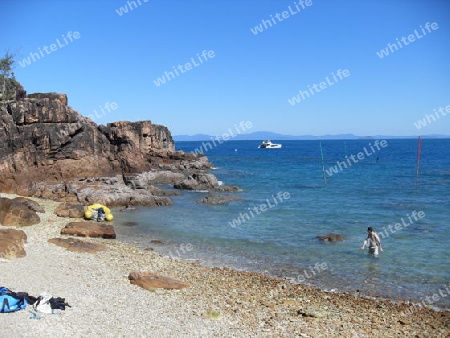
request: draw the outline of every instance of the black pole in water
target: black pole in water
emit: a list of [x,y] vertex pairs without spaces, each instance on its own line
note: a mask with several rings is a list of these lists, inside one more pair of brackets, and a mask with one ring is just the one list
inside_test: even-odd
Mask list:
[[322,148],[320,138],[319,140],[319,144],[321,153],[322,167],[324,183],[325,185],[327,184],[325,171],[324,164],[324,160]]
[[416,173],[416,180],[418,183],[420,168],[420,164],[422,148],[422,140],[420,136],[418,138],[418,145],[417,156]]

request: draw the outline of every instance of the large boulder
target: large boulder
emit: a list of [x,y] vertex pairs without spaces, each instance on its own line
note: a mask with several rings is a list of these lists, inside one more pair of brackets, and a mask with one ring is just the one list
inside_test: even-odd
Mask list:
[[25,205],[29,207],[28,208],[38,213],[45,213],[45,210],[39,203],[27,198],[23,197],[17,197],[12,200],[15,201],[16,201]]
[[0,229],[0,258],[11,259],[20,258],[26,256],[26,253],[24,248],[24,244],[27,243],[27,238],[26,234],[22,230],[8,229]]
[[187,178],[182,181],[178,183],[174,184],[174,188],[179,189],[190,190],[205,191],[212,190],[218,187],[219,183],[216,177],[209,173],[194,173]]
[[71,222],[62,229],[60,233],[66,235],[71,235],[85,237],[98,237],[106,239],[116,239],[116,234],[112,225],[105,225],[101,223],[85,222]]
[[15,227],[29,226],[40,223],[40,219],[36,212],[30,208],[27,204],[19,200],[4,198],[0,198],[0,224],[6,226],[17,226]]
[[60,203],[54,212],[57,216],[61,217],[76,218],[83,218],[84,216],[84,206],[79,204],[67,203]]
[[129,279],[131,284],[137,285],[145,289],[150,290],[158,288],[162,288],[171,290],[174,289],[181,289],[186,288],[191,286],[190,284],[168,277],[163,276],[150,272],[144,272],[133,272],[129,274]]

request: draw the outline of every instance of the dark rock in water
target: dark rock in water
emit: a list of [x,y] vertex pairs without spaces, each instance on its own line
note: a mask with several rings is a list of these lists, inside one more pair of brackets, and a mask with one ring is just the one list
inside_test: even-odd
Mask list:
[[22,226],[29,226],[40,223],[40,218],[34,210],[30,209],[29,205],[21,200],[2,198],[0,196],[0,225],[21,227]]
[[119,210],[122,211],[128,211],[133,210],[136,208],[130,205],[127,205],[127,206]]
[[209,173],[199,172],[200,173],[195,173],[191,175],[186,179],[178,183],[174,184],[174,188],[179,189],[189,190],[204,191],[223,191],[221,192],[238,191],[239,188],[231,186],[220,185],[218,180],[214,175]]
[[212,196],[207,196],[196,201],[199,203],[203,203],[209,205],[217,205],[226,204],[232,201],[241,200],[241,198],[236,196],[222,196],[210,195]]
[[128,222],[123,222],[122,224],[123,226],[127,226],[130,227],[139,225],[138,222],[126,221]]
[[12,259],[19,258],[26,256],[26,253],[24,249],[24,244],[27,243],[27,237],[24,231],[20,230],[10,229],[0,229],[0,258],[8,259]]
[[334,233],[329,233],[325,235],[320,235],[316,237],[323,242],[332,243],[343,241],[344,239],[342,235]]
[[94,253],[107,250],[106,246],[101,244],[93,243],[86,242],[75,238],[69,238],[65,239],[61,238],[53,238],[48,240],[48,242],[67,249],[69,251],[75,252]]
[[177,190],[173,189],[162,189],[158,187],[152,186],[154,187],[149,188],[149,191],[155,196],[180,196],[181,194],[181,192]]
[[158,239],[154,239],[149,242],[151,243],[158,244],[162,244],[163,242],[163,241]]
[[84,216],[84,206],[82,205],[70,203],[61,203],[56,209],[54,213],[58,216],[60,217],[79,218],[83,218]]
[[106,239],[116,239],[116,234],[112,225],[103,225],[98,223],[84,222],[71,222],[62,229],[60,233],[67,235],[72,235],[84,237],[100,237]]
[[129,274],[129,279],[131,284],[135,284],[145,289],[152,290],[152,289],[161,288],[172,290],[173,289],[181,289],[186,288],[191,286],[190,284],[167,277],[159,275],[154,273],[148,272],[133,272]]

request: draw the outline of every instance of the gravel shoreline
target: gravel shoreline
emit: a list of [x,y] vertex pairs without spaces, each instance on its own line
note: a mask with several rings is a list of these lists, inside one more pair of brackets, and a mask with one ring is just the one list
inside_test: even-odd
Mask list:
[[[53,212],[60,203],[31,197],[47,211],[39,214],[41,222],[34,226],[19,228],[27,233],[26,257],[10,261],[0,260],[1,273],[0,286],[5,286],[15,291],[23,291],[35,296],[46,290],[56,297],[64,297],[71,306],[59,314],[45,315],[40,319],[29,319],[31,314],[26,310],[1,315],[2,322],[1,337],[61,337],[65,336],[80,337],[92,336],[107,337],[326,337],[334,336],[351,337],[450,337],[450,312],[414,307],[402,302],[395,304],[388,300],[370,299],[342,293],[328,293],[313,287],[288,283],[258,273],[239,271],[227,268],[211,267],[162,256],[156,252],[142,250],[115,240],[93,239],[82,239],[87,241],[106,245],[109,250],[93,254],[70,252],[46,241],[51,238],[62,237],[60,231],[71,219],[57,217]],[[193,284],[190,288],[179,290],[164,290],[148,291],[129,283],[128,276],[131,271],[150,271]],[[17,195],[0,194],[11,199]]]

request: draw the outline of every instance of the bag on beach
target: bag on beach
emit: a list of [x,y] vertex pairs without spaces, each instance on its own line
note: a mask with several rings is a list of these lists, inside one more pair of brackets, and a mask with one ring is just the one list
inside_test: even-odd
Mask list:
[[0,313],[6,313],[18,311],[26,308],[28,303],[26,298],[29,298],[28,294],[22,292],[18,293],[13,292],[5,287],[0,287]]
[[50,314],[52,313],[52,309],[50,304],[50,300],[53,296],[51,294],[47,292],[43,292],[37,299],[38,300],[34,303],[33,308],[34,310],[40,312]]
[[52,298],[49,300],[51,308],[54,309],[65,310],[65,308],[66,306],[71,307],[65,300],[65,298],[58,297],[56,298]]
[[54,309],[62,310],[66,310],[65,309],[66,306],[71,307],[65,300],[65,298],[61,298],[61,297],[54,298],[51,294],[47,292],[43,292],[37,299],[33,306],[34,310],[40,312],[50,314],[52,313]]

